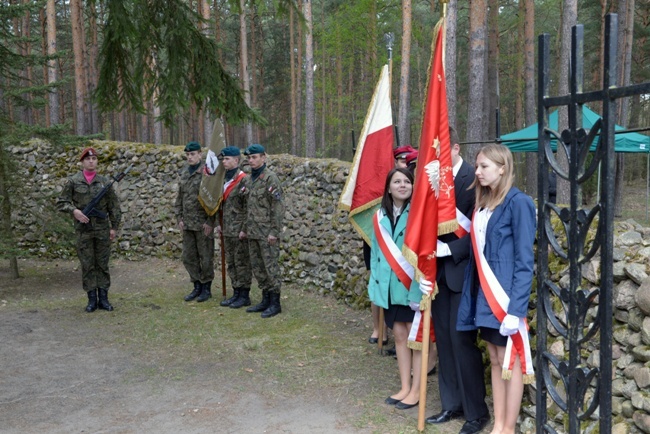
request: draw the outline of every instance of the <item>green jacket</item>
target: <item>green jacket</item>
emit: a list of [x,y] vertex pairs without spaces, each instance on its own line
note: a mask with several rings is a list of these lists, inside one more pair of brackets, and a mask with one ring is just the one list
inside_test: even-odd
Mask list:
[[[228,196],[222,203],[223,217],[223,223],[222,232],[225,237],[238,237],[241,231],[245,231],[245,227],[247,218],[247,206],[246,181],[249,180],[249,176],[245,176],[233,187]],[[241,171],[239,171],[235,174],[234,179],[238,176]]]
[[175,203],[174,210],[177,221],[184,221],[185,230],[198,231],[202,231],[204,222],[214,228],[215,216],[209,216],[199,201],[199,196],[200,186],[203,174],[204,163],[200,163],[198,168],[191,176],[187,167],[183,169],[180,175],[179,188]]
[[[76,208],[81,210],[111,181],[109,177],[97,174],[89,185],[81,171],[68,178],[67,182],[56,203],[57,207],[60,211],[72,214]],[[121,221],[121,211],[118,198],[112,186],[98,204],[96,209],[107,214],[109,218],[105,219],[98,217],[90,217],[90,223],[84,224],[74,219],[75,230],[79,231],[91,229],[100,230],[118,229]]]
[[248,199],[247,204],[247,215],[246,226],[244,231],[249,239],[265,239],[270,235],[281,238],[284,213],[283,194],[282,187],[276,173],[266,168],[253,183],[251,175],[244,180]]

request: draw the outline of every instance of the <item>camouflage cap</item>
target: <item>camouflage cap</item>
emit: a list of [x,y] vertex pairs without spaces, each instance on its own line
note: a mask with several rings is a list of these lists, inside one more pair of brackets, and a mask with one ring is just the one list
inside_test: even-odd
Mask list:
[[201,151],[201,145],[198,143],[200,142],[192,141],[188,143],[187,144],[184,149],[184,152]]
[[86,147],[82,152],[80,156],[79,161],[81,161],[88,156],[98,156],[98,154],[94,148],[90,147]]
[[248,147],[244,153],[245,155],[258,154],[263,154],[265,153],[265,149],[262,145],[258,144],[253,144],[249,146]]
[[241,153],[240,149],[234,146],[229,146],[222,149],[219,155],[222,156],[239,156],[242,154]]

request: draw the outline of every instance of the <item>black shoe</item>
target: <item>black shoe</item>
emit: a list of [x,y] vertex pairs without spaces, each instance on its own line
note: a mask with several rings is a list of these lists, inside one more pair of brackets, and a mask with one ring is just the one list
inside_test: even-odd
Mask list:
[[[378,338],[376,337],[370,337],[368,340],[369,343],[374,345],[378,344]],[[382,344],[385,346],[388,342],[387,338],[386,340],[383,340]]]
[[437,368],[435,365],[427,374],[427,376],[431,376],[435,374],[437,372]]
[[99,287],[98,292],[99,298],[98,307],[103,310],[109,311],[113,311],[114,309],[113,307],[108,300],[107,294],[109,290],[100,288]]
[[275,292],[270,294],[270,303],[267,309],[264,310],[261,314],[261,318],[269,318],[274,316],[282,312],[281,308],[280,299],[280,293]]
[[85,310],[86,312],[90,313],[96,310],[97,308],[97,290],[93,289],[93,290],[87,292],[88,298],[88,303]]
[[194,287],[194,288],[192,292],[184,297],[185,302],[186,301],[191,301],[193,300],[200,295],[202,290],[202,286],[200,282],[199,281],[195,281],[194,283],[193,281]]
[[433,424],[437,424],[449,422],[450,420],[460,418],[464,415],[462,412],[448,410],[444,410],[439,413],[432,416],[426,419],[425,418],[426,423]]
[[482,431],[486,427],[490,420],[489,415],[474,420],[465,422],[459,433],[460,434],[476,434]]
[[204,302],[211,298],[211,285],[212,281],[210,281],[205,283],[201,284],[202,288],[201,294],[199,296],[196,301],[199,302]]
[[400,400],[393,398],[389,396],[390,397],[386,398],[385,403],[388,405],[395,405],[400,402],[401,402]]
[[252,306],[246,309],[246,312],[252,313],[255,312],[262,312],[266,310],[269,306],[270,304],[270,297],[269,292],[263,292],[263,297],[262,301],[258,304],[254,306]]
[[244,306],[249,306],[251,305],[250,296],[249,298],[250,289],[248,288],[241,288],[239,292],[239,298],[231,303],[229,307],[232,308],[236,308],[234,309],[240,308]]
[[419,403],[419,401],[413,404],[405,404],[405,403],[401,401],[395,404],[395,408],[400,410],[404,410],[412,408],[418,405]]
[[233,296],[220,302],[220,306],[224,306],[225,307],[229,306],[239,298],[240,294],[240,289],[238,288],[234,288],[233,295]]
[[395,357],[396,359],[396,350],[394,346],[393,347],[385,350],[385,354],[391,356]]

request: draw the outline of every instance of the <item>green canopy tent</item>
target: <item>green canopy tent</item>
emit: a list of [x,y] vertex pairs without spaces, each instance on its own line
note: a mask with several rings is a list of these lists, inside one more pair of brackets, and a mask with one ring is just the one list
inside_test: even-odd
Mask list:
[[[501,142],[513,152],[538,152],[538,124],[537,123],[521,130],[501,136]],[[647,158],[647,173],[650,173],[650,136],[645,135],[633,132],[615,133],[615,152],[642,153],[646,154]],[[582,106],[583,118],[582,126],[588,131],[600,118],[600,116],[585,106]],[[558,131],[558,111],[556,110],[549,115],[549,128]],[[648,202],[650,198],[650,177],[648,177],[646,189],[646,221],[649,220]],[[556,152],[557,144],[557,140],[551,139],[551,149]],[[596,137],[590,150],[594,151],[598,142],[598,137]],[[615,131],[625,130],[623,126],[615,125]],[[598,190],[600,191],[600,178],[599,180]]]
[[[501,142],[513,152],[538,152],[538,125],[537,123],[518,131],[501,136]],[[646,153],[650,153],[650,136],[645,135],[633,132],[615,134],[615,152]],[[583,118],[582,127],[589,130],[600,117],[600,116],[585,106],[583,106]],[[549,115],[549,128],[558,131],[558,111],[556,110]],[[556,140],[551,140],[551,146],[554,152],[556,149]],[[622,126],[616,125],[614,130],[619,131],[626,129]],[[596,139],[592,145],[592,151],[594,151],[599,138]]]

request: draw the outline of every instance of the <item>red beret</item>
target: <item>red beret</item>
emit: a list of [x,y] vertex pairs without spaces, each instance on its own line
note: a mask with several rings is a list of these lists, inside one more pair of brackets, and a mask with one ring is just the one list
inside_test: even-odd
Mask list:
[[405,155],[416,150],[410,145],[404,145],[406,146],[401,146],[396,148],[393,150],[393,154],[395,159],[401,158],[405,158]]
[[418,152],[419,151],[415,150],[406,155],[405,160],[406,158],[406,163],[407,165],[417,160],[418,156]]
[[79,161],[82,161],[85,157],[90,156],[98,156],[98,155],[95,149],[91,147],[86,147],[82,152],[80,156]]

